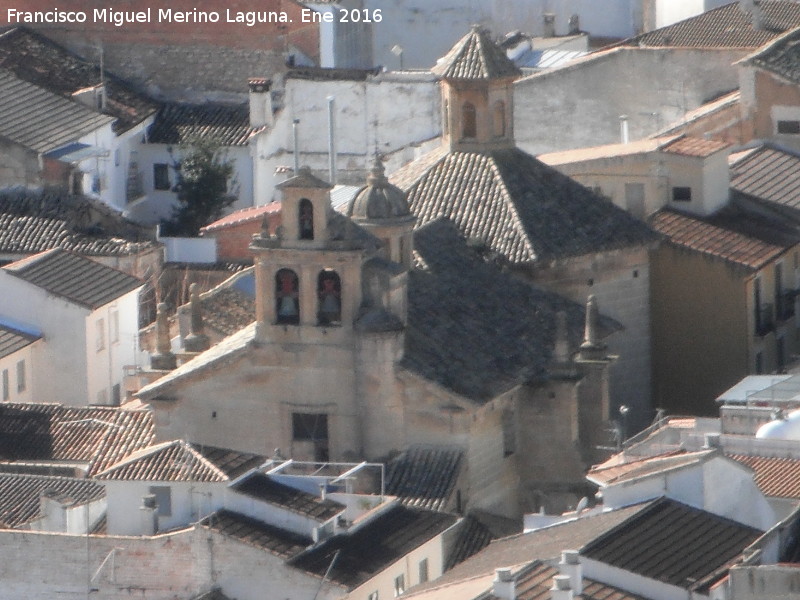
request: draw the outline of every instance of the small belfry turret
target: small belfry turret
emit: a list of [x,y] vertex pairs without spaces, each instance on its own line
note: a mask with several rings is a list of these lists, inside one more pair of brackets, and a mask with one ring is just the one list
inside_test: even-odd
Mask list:
[[474,25],[469,33],[460,40],[432,69],[432,73],[441,77],[443,142],[451,151],[471,151],[492,150],[514,147],[513,126],[513,81],[522,74],[519,69],[491,39],[488,31],[478,25]]

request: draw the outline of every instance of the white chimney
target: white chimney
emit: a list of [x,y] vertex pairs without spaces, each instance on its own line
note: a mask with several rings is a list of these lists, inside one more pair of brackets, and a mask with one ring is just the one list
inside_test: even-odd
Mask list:
[[629,136],[629,132],[628,115],[620,115],[619,119],[620,123],[620,129],[621,143],[626,144],[630,142]]
[[556,36],[555,25],[555,14],[549,13],[543,13],[543,37],[547,38],[551,38]]
[[574,595],[579,596],[583,591],[582,586],[583,574],[578,551],[572,550],[563,550],[561,560],[557,566],[561,575],[569,577],[570,582],[570,586]]
[[492,594],[501,600],[516,600],[515,582],[510,568],[497,568],[495,571],[495,577],[493,581]]
[[249,103],[250,127],[257,128],[273,125],[273,120],[272,103],[270,90],[272,81],[265,78],[251,78],[248,80],[249,90]]
[[703,449],[721,448],[721,437],[719,433],[713,432],[706,432],[704,435],[704,442]]
[[550,590],[550,596],[551,600],[573,600],[575,596],[570,584],[570,576],[558,575],[553,577],[553,586]]
[[147,495],[142,498],[142,505],[140,509],[141,535],[146,536],[154,535],[158,529],[157,503],[155,495]]

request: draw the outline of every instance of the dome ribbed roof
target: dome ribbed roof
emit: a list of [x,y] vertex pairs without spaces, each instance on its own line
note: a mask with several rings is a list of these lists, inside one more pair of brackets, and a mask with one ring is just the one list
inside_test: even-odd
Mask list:
[[405,192],[390,183],[386,177],[380,157],[376,157],[375,162],[367,178],[367,185],[360,190],[349,204],[347,214],[351,217],[358,220],[393,219],[410,216],[410,211]]

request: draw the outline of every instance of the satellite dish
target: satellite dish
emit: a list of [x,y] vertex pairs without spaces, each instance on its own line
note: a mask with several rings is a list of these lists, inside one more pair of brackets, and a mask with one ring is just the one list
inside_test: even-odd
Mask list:
[[585,495],[584,497],[582,497],[578,504],[576,508],[576,513],[579,514],[583,511],[588,507],[588,499]]

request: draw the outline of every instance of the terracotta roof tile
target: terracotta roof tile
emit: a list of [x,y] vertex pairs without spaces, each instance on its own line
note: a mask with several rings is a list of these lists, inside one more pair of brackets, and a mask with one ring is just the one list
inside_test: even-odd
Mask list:
[[143,286],[142,281],[126,273],[72,253],[59,249],[53,249],[15,262],[3,267],[6,272],[48,292],[66,299],[74,303],[93,310]]
[[661,150],[668,153],[694,157],[700,157],[705,158],[723,150],[729,146],[724,142],[687,136],[679,139],[662,147]]
[[326,521],[343,512],[346,507],[339,503],[329,499],[322,500],[319,496],[307,493],[276,481],[264,473],[257,472],[231,486],[234,491],[284,508],[311,518],[320,522]]
[[281,557],[287,559],[297,554],[313,543],[311,539],[266,524],[262,522],[240,514],[225,510],[221,510],[212,514],[201,521],[200,525],[223,535],[236,539],[241,542],[268,551]]
[[91,480],[35,475],[13,474],[0,474],[0,528],[14,528],[22,526],[40,517],[41,497],[45,493],[63,503],[74,506],[96,501],[105,497],[105,487]]
[[761,28],[755,28],[750,15],[742,11],[738,2],[733,2],[691,18],[625,40],[622,44],[630,46],[661,47],[736,48],[756,48],[762,46],[782,33],[800,25],[800,3],[788,0],[762,0],[758,3],[764,14]]
[[464,450],[456,448],[414,446],[408,449],[388,463],[386,477],[386,493],[396,496],[406,505],[433,510],[445,510],[450,499],[461,471]]
[[466,80],[484,80],[519,76],[522,71],[509,59],[501,48],[491,40],[488,31],[478,26],[473,26],[472,30],[458,41],[448,53],[431,69],[433,73],[445,79]]
[[751,232],[738,230],[731,227],[732,223],[722,219],[707,219],[667,209],[655,213],[649,220],[650,225],[657,231],[665,235],[668,241],[675,245],[699,252],[751,270],[757,270],[780,255],[797,242],[797,240],[780,240],[777,231],[772,242]]
[[733,459],[751,468],[755,473],[755,481],[761,491],[767,496],[800,500],[800,460],[791,458],[780,458],[738,455],[728,455]]
[[262,219],[266,215],[280,213],[281,209],[281,202],[272,202],[264,206],[250,207],[236,211],[217,220],[201,229],[201,232],[210,232],[215,231],[244,223]]
[[176,440],[141,449],[94,476],[100,480],[112,480],[209,482],[225,482],[229,480],[227,474],[220,469],[186,442],[182,440]]
[[169,144],[179,144],[196,138],[211,139],[223,146],[247,146],[250,137],[258,130],[250,126],[249,108],[247,104],[231,105],[209,103],[199,105],[171,103],[164,106],[159,110],[153,123],[148,130],[147,139],[148,143]]
[[682,467],[698,463],[715,452],[713,451],[687,453],[682,451],[675,451],[622,464],[606,467],[594,467],[588,472],[587,477],[590,481],[603,485],[610,485]]

